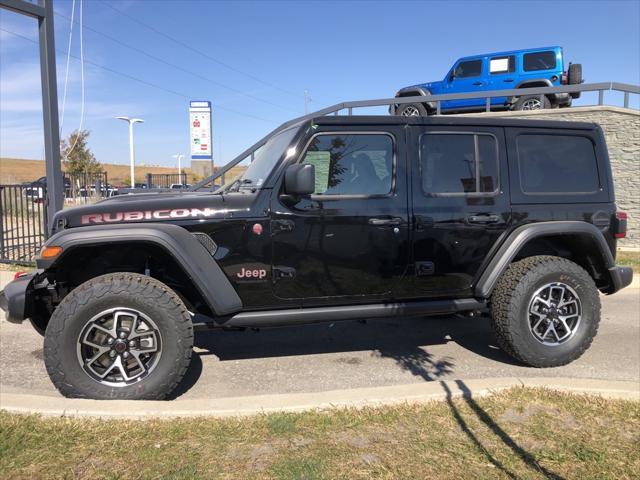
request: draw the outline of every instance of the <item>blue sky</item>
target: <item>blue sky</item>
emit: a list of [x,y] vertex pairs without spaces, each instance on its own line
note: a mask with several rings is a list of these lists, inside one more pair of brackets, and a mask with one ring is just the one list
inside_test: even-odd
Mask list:
[[[91,130],[90,146],[101,163],[125,163],[129,160],[126,124],[112,118],[117,115],[144,117],[145,124],[136,126],[136,160],[149,164],[174,165],[173,153],[188,154],[188,99],[213,101],[213,145],[216,164],[224,163],[282,122],[303,113],[305,88],[311,93],[311,111],[345,100],[390,97],[402,86],[441,79],[457,57],[479,53],[558,44],[564,47],[566,60],[582,63],[586,82],[610,81],[640,84],[640,1],[553,1],[343,2],[331,1],[245,2],[154,0],[84,0],[85,111],[84,128]],[[37,43],[36,21],[0,9],[0,156],[42,159],[42,117]],[[61,105],[72,0],[54,0],[59,99]],[[63,137],[80,124],[80,61],[71,58]],[[79,56],[79,26],[74,25],[72,55]],[[96,64],[164,88],[157,88],[97,67]],[[204,56],[165,37],[162,32],[201,51]],[[589,93],[579,103],[594,103],[597,99]],[[621,103],[621,98],[608,94],[607,100]],[[76,0],[76,20],[80,1]]]

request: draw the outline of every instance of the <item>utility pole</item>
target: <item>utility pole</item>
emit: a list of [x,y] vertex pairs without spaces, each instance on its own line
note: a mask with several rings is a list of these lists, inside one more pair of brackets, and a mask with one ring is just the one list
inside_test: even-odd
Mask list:
[[308,103],[312,100],[307,89],[305,89],[304,92],[304,113],[305,115],[308,114]]
[[0,7],[24,15],[36,18],[38,22],[41,84],[42,90],[45,160],[47,183],[47,221],[50,228],[54,214],[63,209],[64,192],[60,159],[60,149],[56,70],[53,16],[53,0],[40,0],[37,4],[29,1],[21,0],[0,0]]
[[114,118],[128,122],[129,126],[129,139],[130,161],[130,176],[131,188],[135,188],[135,157],[134,146],[133,125],[136,123],[143,123],[144,120],[137,118],[131,118],[124,116],[119,116]]
[[172,157],[177,159],[178,163],[178,169],[179,181],[182,182],[181,173],[181,159],[185,156],[181,154],[176,154],[172,156]]

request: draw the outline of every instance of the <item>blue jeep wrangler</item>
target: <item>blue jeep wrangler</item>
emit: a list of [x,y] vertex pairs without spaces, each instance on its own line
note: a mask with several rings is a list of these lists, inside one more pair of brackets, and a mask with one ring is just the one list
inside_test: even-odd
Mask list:
[[[567,85],[582,83],[582,68],[580,64],[569,63],[568,70],[564,71],[563,50],[558,46],[478,55],[458,59],[443,80],[406,87],[398,91],[395,96],[402,97],[478,92],[479,98],[441,101],[441,113],[457,113],[479,111],[485,110],[485,100],[481,94],[486,91]],[[580,92],[570,93],[547,94],[542,101],[539,95],[527,95],[507,97],[495,97],[491,99],[491,110],[530,110],[546,108],[569,107],[573,98],[579,98]],[[390,106],[390,113],[402,116],[424,116],[436,113],[436,102],[425,102]]]

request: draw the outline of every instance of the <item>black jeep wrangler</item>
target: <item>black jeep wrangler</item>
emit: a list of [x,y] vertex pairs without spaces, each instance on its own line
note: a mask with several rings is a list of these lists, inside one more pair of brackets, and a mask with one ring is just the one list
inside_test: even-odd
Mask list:
[[13,280],[4,291],[2,303],[10,322],[29,320],[44,337],[44,361],[54,385],[66,396],[105,399],[162,399],[178,385],[190,362],[195,324],[220,327],[257,327],[393,316],[420,316],[490,311],[498,345],[521,362],[536,367],[553,367],[575,360],[591,345],[600,321],[599,292],[610,295],[631,283],[632,270],[615,265],[616,239],[626,235],[626,215],[616,210],[611,170],[602,130],[596,124],[476,118],[325,116],[277,130],[240,177],[215,192],[186,191],[121,196],[57,213],[53,221],[53,232],[37,259],[37,271]]

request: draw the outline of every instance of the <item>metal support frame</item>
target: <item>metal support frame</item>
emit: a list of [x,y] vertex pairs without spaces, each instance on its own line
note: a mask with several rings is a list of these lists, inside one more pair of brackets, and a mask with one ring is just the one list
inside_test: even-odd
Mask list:
[[47,185],[47,210],[48,214],[47,223],[49,227],[54,214],[63,208],[64,193],[60,157],[60,146],[58,112],[56,65],[53,16],[53,0],[41,0],[36,4],[23,0],[0,0],[0,7],[25,15],[36,18],[38,22],[39,36],[39,47],[42,93],[45,158]]
[[513,89],[478,92],[390,98],[342,102],[288,121],[284,123],[238,155],[215,173],[194,185],[190,190],[198,190],[210,185],[212,190],[215,179],[221,178],[224,185],[226,172],[248,158],[266,143],[273,136],[294,125],[314,118],[333,114],[337,115],[339,111],[346,109],[351,116],[354,108],[362,108],[380,106],[394,106],[411,103],[436,103],[436,115],[441,115],[441,101],[452,100],[485,98],[485,110],[491,111],[490,99],[497,97],[515,97],[525,95],[537,95],[543,103],[545,95],[560,93],[585,92],[598,92],[600,105],[604,104],[604,91],[620,91],[625,93],[625,106],[628,106],[628,94],[640,94],[640,86],[614,82],[600,82],[600,83],[567,85],[548,87],[536,87],[524,89]]

